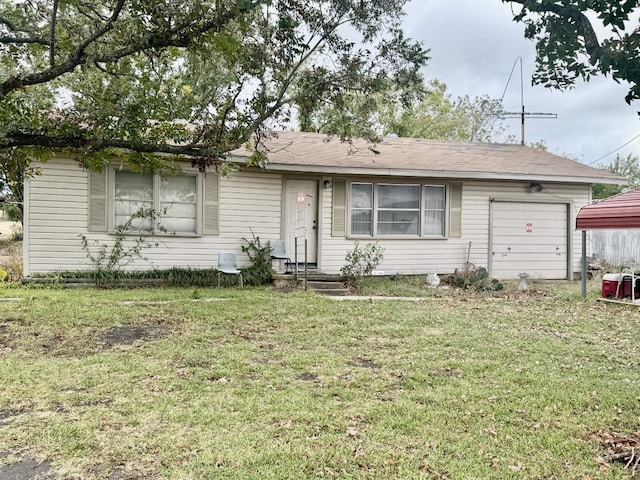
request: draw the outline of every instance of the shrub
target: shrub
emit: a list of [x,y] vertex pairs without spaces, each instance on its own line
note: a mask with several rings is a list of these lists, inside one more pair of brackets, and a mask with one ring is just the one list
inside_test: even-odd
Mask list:
[[247,254],[252,264],[251,267],[242,270],[243,277],[246,284],[251,285],[265,285],[272,282],[275,272],[272,267],[271,260],[271,247],[262,245],[260,240],[251,229],[252,239],[243,238],[248,245],[241,247],[242,251]]
[[456,270],[449,280],[450,283],[454,286],[465,289],[471,288],[477,291],[501,291],[504,287],[498,280],[490,278],[485,267],[480,267],[475,269],[467,271],[462,271]]
[[378,266],[383,259],[384,248],[380,246],[378,242],[372,243],[368,243],[362,248],[357,240],[352,250],[348,251],[345,259],[346,263],[340,270],[344,283],[350,287],[357,288],[361,280],[364,275],[370,275],[374,269]]
[[[34,275],[33,278],[84,279],[94,280],[97,285],[110,288],[121,286],[129,288],[133,286],[155,286],[160,285],[182,287],[205,287],[217,285],[217,269],[198,269],[174,267],[169,269],[159,269],[135,271],[103,271],[90,270],[80,271],[66,271],[43,275]],[[257,279],[251,273],[251,268],[242,269],[244,285],[261,285],[264,283],[257,283]],[[221,276],[221,286],[232,286],[235,279],[230,276]]]

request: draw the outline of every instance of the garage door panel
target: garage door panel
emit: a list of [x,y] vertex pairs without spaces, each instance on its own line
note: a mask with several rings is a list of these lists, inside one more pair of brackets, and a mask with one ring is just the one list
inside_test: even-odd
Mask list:
[[492,273],[494,277],[503,279],[518,278],[518,274],[524,272],[536,278],[562,279],[567,277],[567,241],[568,235],[567,204],[528,203],[524,202],[495,202],[493,206],[492,229]]
[[[564,213],[566,210],[566,204],[552,204],[538,203],[514,202],[507,206],[510,202],[495,202],[495,205],[500,205],[505,208],[501,208],[502,218],[511,218],[515,219],[522,218],[522,213],[525,212],[532,215],[538,216],[543,215],[549,212]],[[521,205],[527,205],[523,209]]]
[[494,241],[494,249],[501,246],[514,248],[515,249],[519,248],[524,245],[532,246],[538,245],[542,245],[546,248],[550,246],[559,246],[564,251],[566,248],[566,240],[560,238],[548,236],[549,237],[542,236],[535,238],[535,241],[529,241],[525,238],[518,242],[513,236],[509,236],[508,242],[500,238],[498,242]]
[[555,261],[552,257],[559,256],[566,255],[566,247],[563,245],[550,244],[545,246],[537,245],[522,245],[512,246],[514,245],[493,246],[493,252],[494,256],[500,256],[504,258],[515,255],[530,255],[539,254],[543,257],[539,258],[538,261],[547,261],[544,257],[549,256]]
[[498,242],[509,243],[511,238],[520,238],[520,242],[530,243],[534,243],[541,239],[555,239],[559,242],[566,243],[566,240],[564,236],[558,236],[556,231],[547,231],[534,234],[523,232],[514,232],[513,230],[505,229],[493,229],[494,238],[498,238]]

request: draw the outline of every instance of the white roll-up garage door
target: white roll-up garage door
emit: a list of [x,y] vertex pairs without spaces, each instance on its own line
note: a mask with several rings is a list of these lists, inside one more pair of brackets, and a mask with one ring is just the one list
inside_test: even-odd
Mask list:
[[518,278],[518,273],[528,273],[530,278],[553,279],[567,279],[567,243],[568,233],[567,204],[512,202],[494,201],[492,207],[492,225],[491,229],[492,241],[491,257],[493,277],[500,279]]

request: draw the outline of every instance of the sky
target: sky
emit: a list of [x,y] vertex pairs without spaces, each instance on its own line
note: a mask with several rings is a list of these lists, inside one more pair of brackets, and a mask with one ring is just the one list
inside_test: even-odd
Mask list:
[[[454,97],[468,95],[472,97],[487,95],[492,98],[499,98],[504,94],[503,104],[507,111],[519,112],[521,108],[520,67],[518,57],[522,57],[524,106],[527,112],[557,113],[557,119],[525,119],[525,143],[544,141],[552,153],[569,156],[589,165],[607,164],[619,154],[625,157],[629,154],[640,156],[640,137],[614,153],[609,154],[640,134],[640,101],[627,106],[624,99],[629,87],[625,84],[618,84],[609,77],[595,77],[588,83],[578,82],[573,90],[564,92],[531,85],[531,76],[535,68],[535,42],[523,38],[524,26],[512,20],[511,6],[499,0],[412,0],[406,7],[404,25],[406,35],[422,42],[424,47],[430,49],[431,58],[423,73],[427,79],[435,78],[447,84],[449,93]],[[503,121],[507,134],[512,134],[520,141],[520,117]],[[508,80],[515,63],[516,68],[505,92]]]

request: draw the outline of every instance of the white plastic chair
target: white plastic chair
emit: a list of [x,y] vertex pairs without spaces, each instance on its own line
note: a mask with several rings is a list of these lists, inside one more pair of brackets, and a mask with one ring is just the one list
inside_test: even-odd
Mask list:
[[286,245],[284,240],[270,240],[269,245],[271,250],[270,255],[271,260],[275,259],[280,260],[286,260],[285,265],[285,273],[288,273],[290,270],[290,266],[292,262],[286,251]]
[[239,277],[239,283],[241,288],[243,288],[243,280],[241,271],[237,267],[236,254],[231,252],[219,252],[218,259],[218,274],[217,272],[218,287],[220,287],[220,277],[221,273],[236,275]]

